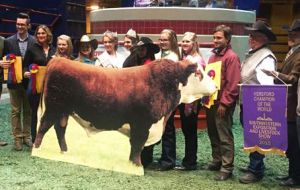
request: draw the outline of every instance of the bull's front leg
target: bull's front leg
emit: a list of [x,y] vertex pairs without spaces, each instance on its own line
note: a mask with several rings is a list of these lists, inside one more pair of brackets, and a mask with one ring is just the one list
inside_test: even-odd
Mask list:
[[129,160],[131,161],[138,166],[140,166],[142,165],[141,160],[141,153],[149,134],[149,130],[151,126],[151,124],[145,125],[145,122],[144,124],[133,126],[131,126],[130,133],[130,142],[131,148]]
[[39,148],[43,139],[43,138],[45,134],[50,128],[50,127],[54,124],[50,122],[45,120],[46,119],[42,119],[41,122],[40,126],[37,133],[35,140],[34,145],[35,148]]

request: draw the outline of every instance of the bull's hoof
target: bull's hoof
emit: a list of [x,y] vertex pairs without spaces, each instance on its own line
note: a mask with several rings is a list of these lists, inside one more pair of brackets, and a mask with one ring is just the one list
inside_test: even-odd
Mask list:
[[61,151],[62,151],[66,152],[68,149],[66,144],[64,143],[63,142],[60,146]]
[[62,147],[61,150],[61,152],[67,152],[68,148],[67,150],[67,147]]
[[135,165],[135,166],[140,167],[143,165],[140,163],[130,161]]
[[66,152],[68,151],[62,151],[59,153],[64,154],[68,153]]
[[41,144],[41,141],[40,141],[36,139],[33,145],[34,148],[39,148]]
[[141,160],[139,159],[130,160],[132,159],[129,160],[135,165],[139,167],[142,166]]

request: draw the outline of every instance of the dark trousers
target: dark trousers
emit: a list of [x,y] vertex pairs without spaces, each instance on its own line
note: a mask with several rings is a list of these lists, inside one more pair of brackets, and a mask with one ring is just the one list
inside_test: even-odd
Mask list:
[[297,123],[295,122],[288,122],[288,144],[287,155],[289,162],[289,171],[288,169],[289,176],[296,180],[300,182],[300,148],[299,141],[300,135],[299,137],[300,131],[299,133],[300,127],[300,116],[298,116],[297,119]]
[[165,130],[163,135],[162,138],[162,153],[159,163],[162,167],[175,166],[176,158],[176,136],[174,123],[174,119],[175,111],[174,111],[169,118],[166,124]]
[[[250,152],[249,158],[250,162],[248,166],[248,170],[257,176],[260,177],[264,175],[265,167],[264,161],[265,155],[261,154],[258,152],[252,152],[251,154]],[[243,127],[243,105],[240,105],[240,121]]]
[[197,127],[199,108],[201,106],[197,106],[197,110],[195,114],[193,111],[190,115],[186,116],[184,112],[185,110],[185,104],[180,104],[178,108],[179,108],[180,113],[181,127],[185,140],[185,155],[182,161],[182,165],[187,167],[190,166],[196,166],[197,164],[197,150],[198,146],[197,131]]
[[206,109],[207,125],[207,129],[209,138],[211,143],[212,151],[213,164],[217,165],[221,165],[220,171],[230,173],[233,171],[234,153],[234,139],[232,131],[233,117],[235,106],[227,107],[226,112],[224,117],[220,117],[217,112],[218,105],[213,105],[210,109]]
[[152,145],[144,147],[141,153],[141,160],[143,167],[146,167],[153,162],[153,154],[154,146],[155,144]]
[[264,161],[265,155],[261,154],[258,152],[251,152],[249,156],[250,162],[248,166],[248,170],[257,176],[263,176],[264,174],[265,168]]
[[39,103],[40,98],[40,94],[36,94],[34,95],[29,95],[29,103],[32,111],[31,128],[31,132],[32,140],[34,143],[36,135],[37,131],[37,114]]

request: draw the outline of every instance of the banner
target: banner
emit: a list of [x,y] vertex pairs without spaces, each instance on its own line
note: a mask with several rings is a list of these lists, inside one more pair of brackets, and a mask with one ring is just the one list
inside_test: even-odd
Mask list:
[[287,149],[287,114],[286,116],[287,108],[287,86],[283,85],[242,85],[243,110],[244,132],[244,150],[248,152],[252,152],[257,151],[263,154],[270,153],[274,153],[284,155]]
[[[205,71],[209,77],[211,77],[215,83],[219,91],[221,87],[221,69],[222,63],[221,61],[217,61],[217,62],[207,64],[205,67]],[[210,108],[213,104],[214,106],[214,100],[217,100],[218,95],[218,91],[215,92],[215,93],[208,97],[203,98],[202,102],[205,107]]]

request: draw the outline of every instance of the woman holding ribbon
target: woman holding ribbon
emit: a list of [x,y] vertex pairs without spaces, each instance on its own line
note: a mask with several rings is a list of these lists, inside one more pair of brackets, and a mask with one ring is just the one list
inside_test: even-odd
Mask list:
[[32,116],[31,131],[33,142],[36,136],[37,120],[37,113],[39,102],[40,97],[40,93],[37,87],[37,83],[42,82],[37,80],[37,74],[41,68],[41,66],[46,66],[49,61],[55,53],[55,49],[52,45],[52,41],[53,37],[52,33],[48,27],[44,25],[39,25],[36,29],[35,33],[35,37],[37,41],[34,45],[29,48],[26,53],[24,59],[25,70],[24,74],[24,78],[28,78],[30,81],[27,90],[27,94],[29,98],[29,102],[32,110]]

